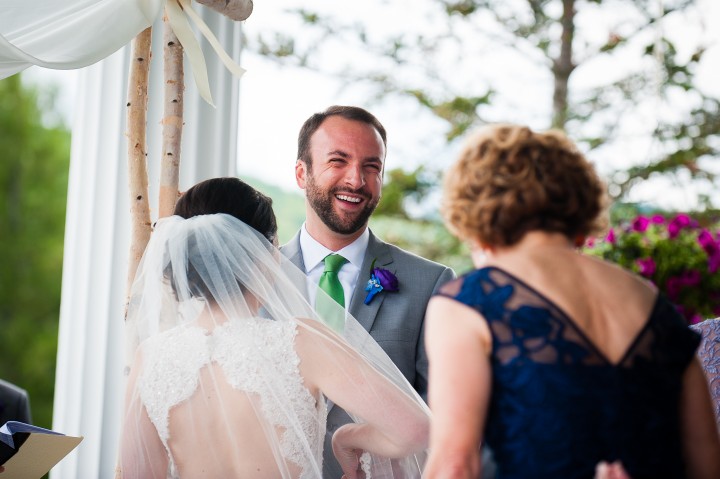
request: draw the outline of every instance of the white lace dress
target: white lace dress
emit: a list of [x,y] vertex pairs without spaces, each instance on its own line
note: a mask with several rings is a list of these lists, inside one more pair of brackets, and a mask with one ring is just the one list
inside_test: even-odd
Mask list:
[[[261,412],[265,420],[280,432],[279,444],[283,458],[300,467],[302,479],[314,477],[311,461],[321,465],[327,410],[324,400],[316,400],[304,385],[299,370],[300,360],[294,347],[297,328],[296,323],[273,321],[261,318],[244,318],[231,320],[215,328],[212,332],[198,327],[178,327],[148,339],[143,346],[144,366],[138,382],[140,397],[168,453],[171,466],[171,475],[175,475],[174,461],[168,444],[169,432],[169,413],[173,407],[190,398],[198,387],[201,370],[213,362],[220,366],[228,383],[235,389],[253,394],[260,398]],[[288,417],[296,418],[298,424],[288,424]]]

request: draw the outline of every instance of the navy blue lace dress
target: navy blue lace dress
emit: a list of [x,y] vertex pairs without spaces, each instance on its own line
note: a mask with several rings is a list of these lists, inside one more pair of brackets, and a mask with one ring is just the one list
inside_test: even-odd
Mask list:
[[487,321],[493,336],[492,367],[492,395],[484,438],[493,451],[497,467],[497,479],[523,478],[544,479],[592,478],[597,462],[621,460],[633,479],[681,478],[685,476],[679,428],[679,402],[683,373],[694,355],[699,342],[699,335],[689,329],[671,304],[661,294],[657,299],[649,319],[621,360],[614,365],[593,344],[564,312],[542,295],[515,277],[497,267],[487,267],[472,272],[444,286],[439,294],[452,298],[477,310]]

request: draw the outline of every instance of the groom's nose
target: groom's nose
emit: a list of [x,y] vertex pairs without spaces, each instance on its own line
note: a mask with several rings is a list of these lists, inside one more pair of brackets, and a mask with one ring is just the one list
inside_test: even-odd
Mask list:
[[350,164],[346,170],[344,179],[345,185],[355,190],[362,188],[366,183],[364,172],[361,164]]

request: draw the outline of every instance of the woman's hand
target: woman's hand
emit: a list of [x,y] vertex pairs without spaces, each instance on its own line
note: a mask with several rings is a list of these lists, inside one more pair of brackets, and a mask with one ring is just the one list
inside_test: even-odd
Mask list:
[[627,472],[625,470],[620,461],[616,461],[612,463],[608,464],[607,462],[603,461],[596,466],[596,470],[595,479],[631,479]]
[[332,443],[333,452],[338,462],[342,469],[344,479],[360,479],[365,475],[362,475],[360,467],[360,457],[364,451],[356,448],[350,445],[350,439],[354,433],[357,425],[351,423],[341,427],[333,434]]

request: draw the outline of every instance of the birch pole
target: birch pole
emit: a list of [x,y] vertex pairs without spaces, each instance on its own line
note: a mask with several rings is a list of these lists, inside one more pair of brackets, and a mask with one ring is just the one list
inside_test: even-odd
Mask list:
[[247,19],[251,14],[253,10],[253,0],[197,0],[199,4],[203,4],[210,8],[235,21],[242,21]]
[[164,76],[165,80],[164,91],[164,113],[162,123],[162,138],[163,146],[161,160],[159,195],[159,218],[172,215],[178,195],[179,170],[183,121],[184,76],[183,61],[183,48],[173,31],[166,14],[163,19],[164,24],[163,41]]
[[127,116],[128,156],[131,227],[130,249],[126,295],[126,306],[129,299],[132,285],[138,265],[150,237],[151,231],[148,185],[146,134],[148,95],[148,84],[151,54],[151,44],[152,28],[148,27],[133,39],[131,67],[128,88]]

